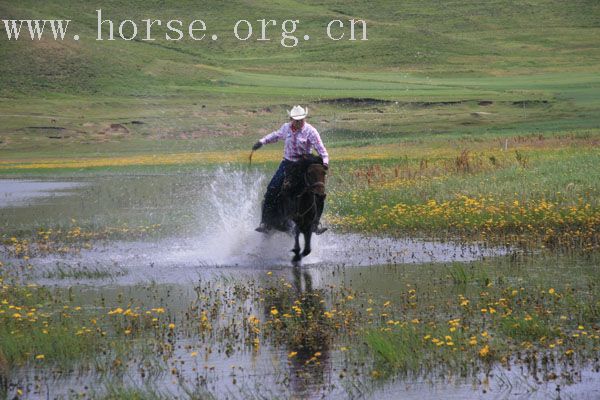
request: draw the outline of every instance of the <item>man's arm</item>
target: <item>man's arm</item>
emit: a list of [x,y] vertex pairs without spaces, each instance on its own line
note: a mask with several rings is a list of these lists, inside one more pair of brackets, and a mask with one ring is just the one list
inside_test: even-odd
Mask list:
[[284,137],[284,129],[286,124],[283,124],[280,128],[280,129],[269,134],[260,139],[259,142],[264,145],[265,144],[275,143],[276,142]]
[[329,158],[328,153],[321,139],[320,135],[316,129],[312,130],[311,138],[311,142],[313,146],[321,157],[322,157],[324,165],[328,166],[329,162]]

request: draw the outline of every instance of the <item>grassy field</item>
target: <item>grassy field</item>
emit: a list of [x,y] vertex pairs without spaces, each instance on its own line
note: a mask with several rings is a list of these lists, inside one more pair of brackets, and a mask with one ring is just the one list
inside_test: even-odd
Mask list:
[[[2,159],[53,154],[62,158],[66,155],[169,152],[177,149],[201,151],[247,148],[255,138],[276,128],[284,120],[286,108],[296,103],[308,104],[314,122],[332,147],[375,141],[386,143],[409,137],[505,135],[598,128],[599,47],[595,39],[598,34],[598,4],[592,0],[565,4],[554,1],[453,2],[452,6],[435,2],[415,1],[393,4],[383,1],[372,3],[270,2],[249,7],[243,2],[229,2],[225,5],[193,5],[184,1],[159,5],[118,1],[83,6],[76,2],[23,2],[0,5],[2,18],[70,18],[82,40],[62,42],[0,39],[0,127]],[[216,32],[222,41],[96,41],[96,9],[102,7],[104,18],[141,20],[145,18],[204,18],[210,33]],[[281,27],[272,27],[271,42],[238,41],[230,30],[240,17],[252,21],[267,16],[278,21],[293,17],[300,20],[298,34],[309,33],[314,40],[302,41],[297,48],[287,49],[280,46]],[[328,20],[364,17],[368,24],[368,42],[329,41],[323,33]],[[156,38],[165,33],[157,27]]]
[[[392,294],[378,297],[361,284],[367,275],[355,277],[354,283],[299,297],[288,280],[267,274],[263,279],[217,291],[210,285],[199,288],[208,294],[184,309],[162,302],[163,287],[150,287],[151,300],[142,301],[145,295],[108,302],[73,297],[73,292],[26,284],[30,258],[37,250],[52,255],[75,254],[99,241],[146,238],[161,226],[104,226],[36,227],[26,232],[15,226],[0,227],[0,393],[21,397],[23,386],[7,389],[11,368],[55,366],[62,370],[84,366],[117,375],[140,359],[149,360],[149,370],[180,374],[175,347],[179,340],[199,341],[196,347],[185,348],[187,363],[208,348],[258,353],[262,346],[274,346],[287,353],[288,362],[317,367],[331,349],[360,364],[373,381],[394,376],[474,375],[495,365],[535,367],[539,359],[554,366],[591,363],[598,356],[598,318],[597,255],[600,243],[600,4],[596,0],[462,1],[269,1],[265,2],[119,1],[92,3],[26,0],[0,3],[0,18],[72,18],[71,32],[81,35],[81,41],[9,41],[0,29],[0,178],[81,178],[125,174],[181,174],[227,165],[271,174],[281,157],[281,143],[259,150],[248,167],[249,148],[258,138],[280,127],[294,103],[309,106],[309,121],[319,129],[331,156],[325,221],[335,232],[358,232],[371,236],[407,237],[508,246],[513,254],[501,259],[464,264],[406,267],[378,286]],[[203,19],[219,40],[166,42],[164,25],[153,32],[158,41],[95,41],[97,8],[116,22],[145,19]],[[367,20],[369,41],[329,41],[324,34],[328,20],[360,18]],[[269,28],[270,42],[236,40],[231,33],[236,20],[277,19],[278,26]],[[102,265],[86,269],[56,269],[47,279],[102,279],[119,272]],[[109,385],[97,397],[162,398],[151,389]],[[298,47],[281,47],[281,21],[299,18]],[[264,313],[249,313],[242,304],[259,303]],[[561,368],[551,369],[545,377],[553,382]],[[522,251],[536,255],[516,262]]]

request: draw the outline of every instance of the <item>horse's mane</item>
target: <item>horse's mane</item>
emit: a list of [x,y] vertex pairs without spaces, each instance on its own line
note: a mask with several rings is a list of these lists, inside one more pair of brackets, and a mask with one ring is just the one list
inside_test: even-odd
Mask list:
[[310,165],[315,164],[323,165],[323,160],[321,156],[311,154],[307,154],[309,155],[304,155],[302,159],[296,162],[295,162],[286,169],[286,178],[288,185],[288,190],[290,194],[298,192],[303,190],[304,186],[304,175]]
[[314,164],[323,164],[323,160],[321,156],[312,154],[307,154],[309,155],[304,155],[302,159],[298,161],[298,165],[303,166],[301,167],[305,170],[307,169],[309,165]]

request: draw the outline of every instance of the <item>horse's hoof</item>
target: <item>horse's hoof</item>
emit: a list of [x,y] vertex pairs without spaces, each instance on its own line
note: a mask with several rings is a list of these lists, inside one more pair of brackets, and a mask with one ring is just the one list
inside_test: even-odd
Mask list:
[[308,256],[311,252],[311,250],[305,250],[302,252],[302,256],[304,257]]
[[302,257],[298,254],[297,254],[293,257],[292,262],[293,263],[297,263],[301,261]]

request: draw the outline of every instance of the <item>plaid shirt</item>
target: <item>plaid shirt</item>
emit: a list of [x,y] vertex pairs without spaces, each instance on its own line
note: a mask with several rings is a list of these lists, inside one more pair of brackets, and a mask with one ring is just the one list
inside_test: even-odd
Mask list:
[[300,131],[293,133],[291,126],[291,122],[287,122],[282,125],[278,131],[275,131],[263,137],[260,141],[263,144],[275,143],[281,139],[285,139],[284,154],[284,158],[291,161],[297,161],[301,159],[303,155],[310,154],[313,147],[323,159],[323,163],[328,165],[329,161],[328,153],[322,141],[318,132],[313,126],[306,122]]

